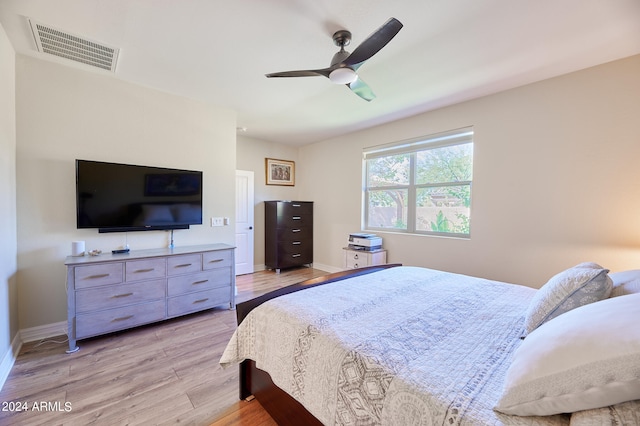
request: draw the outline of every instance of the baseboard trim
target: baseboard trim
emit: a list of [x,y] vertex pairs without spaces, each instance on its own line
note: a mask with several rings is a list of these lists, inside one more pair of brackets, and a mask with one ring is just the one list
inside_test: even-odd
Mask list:
[[55,323],[33,327],[21,330],[19,334],[21,339],[23,343],[41,340],[63,335],[66,335],[67,331],[67,321],[63,321]]
[[8,349],[7,353],[3,356],[2,361],[0,364],[0,391],[3,387],[17,358],[17,357],[22,345],[22,341],[20,336],[20,332],[18,332],[12,341],[11,345]]
[[333,266],[317,263],[313,263],[313,267],[314,269],[318,269],[326,272],[331,273],[339,272],[343,270],[342,268],[337,268]]

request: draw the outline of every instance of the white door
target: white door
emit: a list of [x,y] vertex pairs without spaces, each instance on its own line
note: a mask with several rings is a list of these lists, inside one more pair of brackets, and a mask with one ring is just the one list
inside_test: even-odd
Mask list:
[[253,273],[254,271],[254,172],[237,170],[236,175],[236,246],[235,258],[236,262],[235,270],[237,275]]

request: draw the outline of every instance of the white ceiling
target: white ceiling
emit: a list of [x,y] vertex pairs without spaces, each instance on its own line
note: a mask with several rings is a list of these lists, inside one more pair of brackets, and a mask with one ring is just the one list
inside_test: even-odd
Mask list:
[[[246,136],[294,145],[310,143],[407,116],[640,53],[640,0],[228,0],[0,0],[0,21],[17,53],[49,60],[235,110],[238,115],[238,127],[246,127]],[[360,77],[370,85],[378,98],[368,103],[342,86],[333,84],[324,77],[266,79],[264,73],[326,67],[337,49],[330,36],[338,29],[348,29],[353,35],[350,52],[390,17],[398,18],[405,26],[391,42],[358,70]],[[26,17],[49,26],[121,49],[115,74],[60,59],[37,51]]]

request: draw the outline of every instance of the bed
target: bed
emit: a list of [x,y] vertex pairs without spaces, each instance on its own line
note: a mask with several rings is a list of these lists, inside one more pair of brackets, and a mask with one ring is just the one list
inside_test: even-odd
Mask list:
[[[580,426],[640,424],[640,332],[634,331],[640,319],[640,293],[609,302],[614,282],[604,269],[595,264],[580,264],[552,278],[541,290],[479,278],[416,267],[386,265],[341,272],[280,289],[237,306],[238,327],[219,361],[224,368],[240,363],[240,399],[255,396],[279,424],[410,425],[563,425]],[[590,326],[588,333],[575,332],[575,324]],[[600,327],[602,315],[612,324]],[[584,351],[585,342],[593,346],[591,351]]]

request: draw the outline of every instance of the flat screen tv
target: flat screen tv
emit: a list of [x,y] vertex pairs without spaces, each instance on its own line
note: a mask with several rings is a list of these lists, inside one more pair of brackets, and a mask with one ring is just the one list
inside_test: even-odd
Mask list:
[[182,229],[188,229],[189,225],[202,224],[202,171],[196,171],[83,160],[77,159],[76,164],[76,188],[77,228],[96,228],[101,232],[113,232]]

